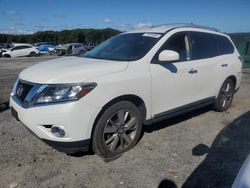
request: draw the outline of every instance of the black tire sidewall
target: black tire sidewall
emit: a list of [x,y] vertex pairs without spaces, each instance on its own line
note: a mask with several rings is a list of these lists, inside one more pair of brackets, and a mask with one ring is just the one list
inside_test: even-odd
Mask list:
[[3,55],[4,58],[10,58],[12,57],[8,54]]
[[[109,158],[117,156],[133,148],[137,143],[140,138],[142,130],[142,121],[141,114],[138,108],[132,103],[128,101],[122,101],[117,103],[116,103],[111,106],[103,112],[103,113],[97,122],[96,127],[95,126],[92,142],[92,148],[95,153],[104,158]],[[103,134],[104,128],[108,119],[115,113],[120,110],[124,110],[122,109],[126,109],[130,111],[135,115],[138,122],[138,125],[136,134],[134,139],[130,146],[129,146],[125,149],[121,151],[111,152],[106,146],[103,139]]]
[[35,57],[36,56],[36,52],[32,52],[34,51],[30,52],[30,57]]
[[220,103],[220,99],[223,87],[225,87],[226,84],[230,83],[233,87],[233,91],[236,90],[235,89],[235,85],[232,79],[231,78],[227,78],[229,79],[226,79],[223,83],[221,87],[217,98],[215,104],[214,109],[217,111],[222,112],[227,110],[230,106],[233,100],[234,94],[234,91],[232,97],[232,100],[231,100],[229,105],[226,107],[222,107]]

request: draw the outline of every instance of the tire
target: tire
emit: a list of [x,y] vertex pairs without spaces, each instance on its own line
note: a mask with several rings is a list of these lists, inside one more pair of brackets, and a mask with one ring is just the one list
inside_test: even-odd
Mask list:
[[30,55],[28,56],[33,57],[37,56],[36,52],[30,52]]
[[4,58],[10,58],[12,57],[8,54],[3,55]]
[[227,110],[230,106],[233,100],[234,95],[235,91],[235,85],[232,79],[230,78],[229,78],[225,80],[220,90],[214,106],[214,109],[217,111],[222,112]]
[[110,160],[114,159],[118,157],[123,153],[133,148],[137,143],[140,138],[142,130],[142,121],[141,114],[139,110],[133,103],[126,101],[123,101],[116,103],[111,106],[107,109],[106,109],[98,120],[95,128],[93,133],[92,142],[92,148],[95,153],[101,157],[105,159]]
[[79,56],[83,56],[84,55],[84,51],[82,50],[79,51]]

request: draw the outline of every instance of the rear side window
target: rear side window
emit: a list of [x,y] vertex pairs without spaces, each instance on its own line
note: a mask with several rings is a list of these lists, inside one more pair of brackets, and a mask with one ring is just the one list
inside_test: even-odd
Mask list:
[[217,40],[218,44],[218,55],[231,54],[234,52],[234,47],[230,41],[229,40],[229,39],[223,36],[216,35]]
[[192,49],[192,59],[194,60],[207,58],[214,57],[218,55],[217,48],[217,41],[215,35],[206,33],[196,32],[190,32],[190,37]]
[[82,46],[80,44],[76,44],[75,46],[74,44],[74,48],[80,48]]
[[31,46],[22,46],[22,49],[26,49],[31,48]]
[[219,35],[207,33],[197,32],[190,32],[190,38],[192,49],[192,59],[195,60],[200,59],[209,58],[221,55],[230,54],[232,54],[234,51],[234,47],[227,37],[226,37]]

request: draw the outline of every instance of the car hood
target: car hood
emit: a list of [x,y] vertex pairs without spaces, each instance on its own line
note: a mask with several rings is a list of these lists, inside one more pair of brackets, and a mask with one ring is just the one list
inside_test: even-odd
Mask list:
[[19,78],[23,80],[35,83],[45,84],[66,83],[77,83],[89,80],[93,78],[102,76],[104,75],[122,71],[128,66],[128,62],[103,60],[87,58],[79,57],[66,57],[48,61],[34,65],[26,69],[19,74]]

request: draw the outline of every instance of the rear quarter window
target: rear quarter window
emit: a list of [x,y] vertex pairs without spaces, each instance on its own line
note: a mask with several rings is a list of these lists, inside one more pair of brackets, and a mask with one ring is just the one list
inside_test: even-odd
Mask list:
[[230,54],[234,53],[234,47],[228,38],[224,36],[221,36],[217,35],[216,38],[217,38],[218,46],[218,55]]

